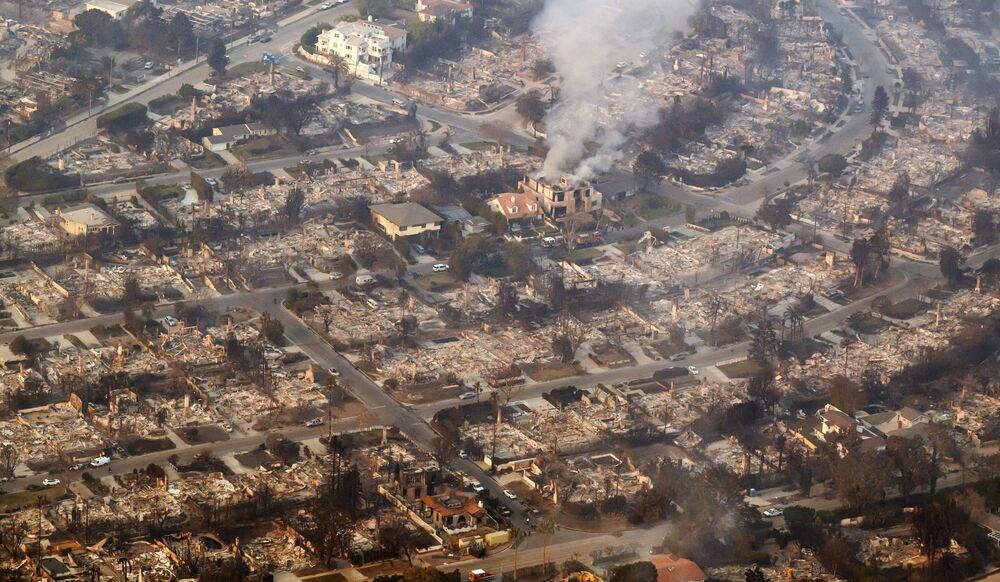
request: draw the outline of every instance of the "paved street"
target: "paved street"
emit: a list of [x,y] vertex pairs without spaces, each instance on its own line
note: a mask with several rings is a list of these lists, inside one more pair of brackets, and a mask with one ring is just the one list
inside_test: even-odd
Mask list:
[[[436,434],[427,422],[440,410],[460,404],[457,398],[412,407],[399,403],[351,364],[297,317],[279,305],[289,289],[295,285],[236,293],[198,301],[216,313],[235,306],[273,313],[283,324],[286,337],[321,367],[341,370],[343,383],[370,410],[374,424],[398,427],[407,437],[426,450],[435,451]],[[814,142],[739,185],[716,192],[697,192],[671,183],[660,183],[658,191],[678,202],[692,205],[700,211],[726,210],[739,216],[752,217],[764,196],[807,177],[806,159],[815,161],[828,153],[847,153],[871,133],[867,114],[848,114],[833,133]],[[555,388],[572,384],[584,388],[651,377],[654,372],[673,365],[705,368],[746,355],[748,341],[721,348],[705,348],[677,363],[661,361],[553,381],[528,383],[515,393],[514,399],[534,398]],[[938,265],[893,258],[890,281],[883,290],[808,321],[804,331],[810,337],[839,327],[855,312],[868,309],[876,296],[884,295],[895,301],[916,295],[939,281]],[[665,523],[651,529],[625,531],[613,536],[564,530],[554,535],[547,553],[555,564],[575,556],[589,562],[589,552],[612,545],[634,546],[640,557],[659,544],[671,525]],[[823,18],[841,32],[856,62],[870,75],[864,82],[864,102],[870,104],[876,85],[891,85],[885,57],[867,31],[828,0],[820,0],[818,7]],[[500,125],[508,129],[506,141],[521,146],[534,142],[511,122],[511,107],[479,115],[467,115],[421,104],[417,111],[418,119],[442,124],[457,137],[477,140]],[[326,11],[310,8],[285,20],[270,44],[247,45],[241,40],[229,51],[233,63],[259,60],[264,51],[288,54],[291,46],[313,23],[336,20],[338,15],[354,13],[354,7],[349,5]],[[156,462],[162,464],[175,453],[184,461],[202,451],[221,456],[249,450],[264,441],[266,433],[233,436],[229,440],[114,460],[107,474],[124,474]],[[16,159],[51,155],[97,133],[95,115],[72,120],[64,131],[14,150]],[[189,64],[134,91],[129,99],[143,103],[176,91],[184,83],[197,84],[209,74],[205,62]],[[8,342],[19,334],[29,338],[63,336],[122,321],[118,313],[0,334],[0,341]],[[331,148],[316,155],[256,161],[248,164],[252,171],[270,171],[294,165],[300,161],[385,152],[389,144],[379,141],[366,147]],[[504,498],[499,484],[471,461],[455,459],[450,464],[476,478],[513,511],[513,522],[530,531],[521,503]],[[512,549],[456,565],[466,571],[476,566],[499,572],[513,567]],[[520,566],[541,563],[545,540],[534,535],[521,543],[518,555]],[[396,95],[386,88],[355,81],[354,94],[389,104]],[[609,234],[612,241],[634,236],[646,228],[680,224],[684,218],[682,213],[627,230]],[[325,435],[329,428],[296,426],[279,431],[288,438],[301,442]],[[106,184],[89,188],[97,195],[133,194],[135,184]],[[819,231],[825,245],[842,253],[848,252],[851,243],[836,239],[832,233]],[[189,172],[175,172],[149,178],[151,184],[187,181]],[[3,489],[13,491],[42,482],[43,474],[3,484]],[[976,265],[997,254],[1000,244],[976,251],[968,263]],[[335,419],[332,430],[343,431],[357,428],[358,418]],[[162,305],[155,310],[158,316],[174,314],[174,305]],[[203,171],[203,176],[218,178],[226,168]],[[316,76],[326,75],[320,68],[301,63]],[[803,501],[825,507],[831,502],[818,498]],[[432,262],[411,269],[416,273],[426,273]],[[794,224],[793,229],[807,235],[812,229]],[[66,472],[57,474],[66,481],[80,476]],[[326,282],[320,288],[332,288],[334,282]],[[38,197],[24,196],[27,204]],[[123,103],[113,99],[111,107]]]

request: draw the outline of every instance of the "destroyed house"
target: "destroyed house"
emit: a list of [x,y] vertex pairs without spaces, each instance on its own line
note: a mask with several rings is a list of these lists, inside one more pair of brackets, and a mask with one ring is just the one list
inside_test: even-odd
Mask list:
[[442,478],[441,469],[435,462],[405,462],[393,460],[389,462],[390,488],[398,495],[410,501],[414,501],[426,495],[433,495]]
[[588,392],[573,386],[565,386],[543,394],[543,399],[551,404],[556,408],[562,410],[567,406],[581,402],[588,404],[590,403]]

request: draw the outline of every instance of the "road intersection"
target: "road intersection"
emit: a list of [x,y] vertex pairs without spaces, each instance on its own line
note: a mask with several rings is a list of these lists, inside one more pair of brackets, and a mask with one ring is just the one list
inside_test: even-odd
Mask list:
[[[238,307],[271,312],[282,322],[287,339],[323,368],[335,367],[343,373],[341,380],[372,413],[375,425],[394,426],[425,450],[434,451],[437,435],[428,423],[438,411],[460,404],[458,398],[415,406],[401,404],[333,349],[323,338],[292,313],[278,306],[293,285],[225,295],[198,301],[215,313]],[[727,210],[739,216],[752,217],[765,196],[807,178],[806,162],[830,153],[846,153],[856,146],[871,132],[865,115],[849,115],[836,124],[835,131],[798,150],[795,154],[741,184],[715,192],[695,192],[678,184],[662,183],[658,191],[676,201],[695,206],[699,210]],[[806,322],[805,334],[815,335],[840,327],[851,314],[867,309],[878,294],[895,300],[914,296],[932,285],[938,276],[938,266],[900,258],[893,261],[891,281],[882,290]],[[855,60],[868,77],[863,92],[865,102],[870,102],[876,86],[891,84],[886,57],[863,27],[827,0],[817,3],[821,16],[841,33]],[[202,451],[222,455],[248,450],[264,442],[267,433],[256,433],[221,441],[120,459],[111,465],[109,474],[122,474],[155,463],[164,463],[174,453],[186,460]],[[577,532],[559,534],[549,550],[558,561],[626,539],[647,549],[659,543],[669,525],[657,528],[625,532],[619,537]],[[524,400],[571,383],[583,388],[647,378],[670,363],[654,362],[625,368],[595,371],[582,377],[527,383],[515,396]],[[13,150],[16,159],[51,155],[97,133],[95,115],[72,120],[63,131]],[[486,126],[504,118],[510,111],[497,111],[476,117],[421,104],[417,112],[419,120],[439,123],[458,135],[480,136]],[[157,97],[176,92],[183,83],[197,84],[208,75],[205,63],[193,63],[149,83],[130,100],[146,103]],[[60,336],[122,321],[119,313],[0,334],[0,341],[8,342],[19,334],[29,338]],[[309,9],[285,20],[274,35],[274,44],[279,47],[291,46],[308,27],[352,8],[344,7],[326,11]],[[531,531],[523,507],[501,495],[501,485],[473,462],[455,458],[451,466],[475,477],[513,511],[513,522],[526,531]],[[275,170],[304,160],[359,155],[363,152],[385,152],[386,144],[360,148],[341,148],[308,158],[300,156],[252,162],[248,166],[254,171]],[[746,354],[747,342],[719,348],[705,349],[687,357],[682,364],[705,367]],[[356,82],[351,91],[364,97],[389,104],[396,95],[388,88]],[[247,45],[245,40],[236,43],[230,52],[233,63],[259,59],[268,45]],[[330,428],[295,426],[280,431],[287,438],[302,442],[325,435]],[[521,554],[522,566],[542,561],[538,540],[529,540]],[[43,474],[4,484],[4,490],[18,490],[42,482]],[[90,188],[95,194],[106,195],[131,190],[133,186],[103,185]],[[150,177],[149,183],[168,183],[186,179],[186,172]],[[829,233],[823,233],[825,245],[844,254],[848,243],[838,240]],[[499,570],[508,559],[500,554],[475,564]],[[509,141],[524,147],[534,141],[522,132],[510,131]],[[355,428],[354,419],[336,419],[331,426],[336,432]],[[996,254],[997,246],[979,250],[973,259],[979,263]],[[156,308],[156,316],[172,314],[173,304],[162,304]],[[203,172],[206,177],[219,177],[225,168]],[[649,226],[662,226],[681,219],[673,217]],[[310,65],[303,65],[317,75],[322,71]],[[60,473],[65,478],[77,477],[70,473]]]

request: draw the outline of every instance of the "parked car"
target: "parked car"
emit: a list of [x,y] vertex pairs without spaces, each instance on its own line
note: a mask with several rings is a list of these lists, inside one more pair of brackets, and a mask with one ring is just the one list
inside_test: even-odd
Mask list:
[[691,375],[698,375],[700,372],[698,368],[694,366],[689,366],[688,365],[687,370]]
[[271,41],[273,37],[269,34],[264,34],[259,38],[259,42],[262,43],[267,43]]
[[468,392],[464,392],[459,395],[459,399],[465,400],[474,398],[477,396],[477,392],[473,391],[466,391]]
[[106,456],[100,456],[90,461],[90,466],[95,468],[105,466],[111,463],[111,459]]
[[151,70],[155,67],[155,63],[151,61],[146,61],[144,65],[144,69],[147,70]]
[[341,373],[338,369],[334,367],[330,367],[329,369],[328,367],[328,372],[333,376],[338,377],[342,374]]
[[228,422],[224,421],[220,423],[220,425],[227,433],[231,433],[234,429],[232,425]]
[[61,484],[61,480],[57,478],[51,477],[43,479],[42,484],[45,487],[53,487]]
[[507,497],[512,500],[516,500],[517,498],[517,494],[512,491],[507,489],[503,489],[503,494]]
[[324,424],[324,419],[320,418],[315,418],[306,422],[305,425],[308,427],[316,427],[320,426]]
[[443,272],[449,270],[449,265],[443,263],[433,264],[432,270],[435,272]]
[[781,516],[783,513],[783,509],[775,507],[776,508],[770,508],[762,512],[763,516],[771,518]]
[[128,182],[128,178],[123,176],[119,176],[114,179],[113,183],[116,184],[123,184]]
[[332,8],[332,4],[328,2],[326,2],[320,5],[320,7],[321,10],[327,10],[331,8]]
[[669,361],[680,361],[686,358],[686,354],[684,353],[676,353],[668,357]]
[[468,453],[463,449],[459,451],[459,457],[462,459],[467,459],[468,457]]
[[77,471],[82,469],[85,467],[84,463],[76,463],[72,465],[71,464],[70,469],[72,471]]

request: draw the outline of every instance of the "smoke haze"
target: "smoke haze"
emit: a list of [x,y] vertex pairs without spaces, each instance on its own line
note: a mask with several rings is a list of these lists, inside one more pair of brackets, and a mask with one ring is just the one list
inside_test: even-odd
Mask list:
[[[543,175],[551,179],[566,174],[586,180],[608,169],[618,160],[630,129],[648,127],[656,123],[658,104],[662,102],[662,96],[642,98],[639,80],[626,76],[611,76],[619,62],[636,63],[641,53],[653,58],[671,41],[672,33],[683,29],[695,8],[694,0],[547,0],[545,7],[533,23],[535,34],[547,52],[562,80],[557,103],[548,114],[545,122],[549,151],[543,166]],[[621,109],[620,115],[607,115],[608,105]],[[588,143],[597,144],[597,151],[587,152]]]

